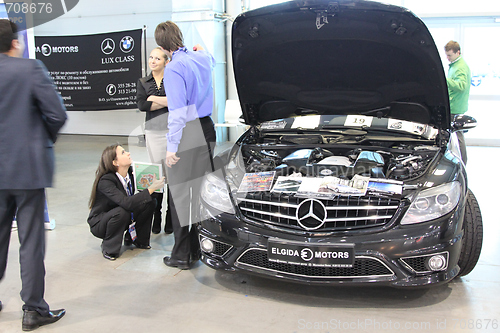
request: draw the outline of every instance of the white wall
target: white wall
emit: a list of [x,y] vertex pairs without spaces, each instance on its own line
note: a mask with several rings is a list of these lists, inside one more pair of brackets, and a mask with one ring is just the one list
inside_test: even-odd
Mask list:
[[465,135],[467,145],[484,146],[500,146],[500,133],[498,129],[500,105],[500,100],[490,99],[491,100],[481,99],[477,99],[471,98],[469,101],[469,108],[466,114],[474,117],[477,121],[477,127],[469,130]]

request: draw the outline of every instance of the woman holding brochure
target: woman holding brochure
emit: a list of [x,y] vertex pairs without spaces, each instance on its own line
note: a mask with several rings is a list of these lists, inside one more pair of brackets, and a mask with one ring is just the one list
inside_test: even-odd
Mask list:
[[115,260],[120,254],[122,240],[126,230],[124,242],[126,246],[134,244],[137,248],[150,249],[151,222],[155,204],[152,196],[154,191],[164,187],[164,177],[158,180],[154,178],[152,183],[147,189],[134,194],[135,186],[131,172],[132,159],[129,152],[119,145],[112,145],[104,149],[97,170],[89,202],[90,213],[88,219],[91,232],[94,236],[103,240],[101,245],[103,257],[109,260]]
[[[151,163],[161,164],[163,168],[167,142],[166,135],[168,131],[168,105],[164,87],[163,75],[165,66],[168,64],[169,60],[168,56],[162,52],[160,48],[156,48],[151,51],[148,61],[148,66],[151,71],[149,75],[138,80],[137,87],[137,103],[139,110],[146,112],[145,126],[146,144]],[[163,193],[154,193],[153,197],[156,201],[156,206],[153,219],[152,233],[157,234],[161,232],[161,214],[163,198]],[[168,234],[172,233],[171,212],[167,206],[166,212],[164,232]],[[163,172],[164,176],[167,173]]]

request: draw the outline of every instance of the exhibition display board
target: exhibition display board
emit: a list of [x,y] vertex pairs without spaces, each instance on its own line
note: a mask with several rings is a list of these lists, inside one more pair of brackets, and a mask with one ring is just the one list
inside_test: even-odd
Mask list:
[[88,111],[99,110],[132,109],[136,108],[136,86],[138,78],[142,77],[141,56],[141,44],[143,29],[98,34],[75,36],[53,36],[35,37],[35,50],[36,58],[41,60],[45,65],[63,99],[68,111]]

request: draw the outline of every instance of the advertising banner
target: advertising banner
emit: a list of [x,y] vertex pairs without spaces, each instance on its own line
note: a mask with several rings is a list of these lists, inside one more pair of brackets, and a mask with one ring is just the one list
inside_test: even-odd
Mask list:
[[35,37],[35,44],[36,58],[41,60],[47,68],[64,101],[67,111],[85,111],[123,109],[136,108],[136,82],[142,76],[141,63],[141,53],[142,29],[135,30],[101,34],[77,36],[65,36]]

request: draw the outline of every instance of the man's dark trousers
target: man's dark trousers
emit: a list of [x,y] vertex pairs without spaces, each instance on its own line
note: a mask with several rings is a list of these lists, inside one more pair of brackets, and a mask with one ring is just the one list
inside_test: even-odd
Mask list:
[[[196,215],[201,185],[204,175],[212,170],[212,164],[213,150],[215,146],[216,136],[213,122],[210,117],[205,117],[187,123],[183,131],[182,138],[176,154],[180,159],[172,168],[167,168],[168,178],[168,185],[170,190],[170,194],[168,199],[169,209],[172,209],[172,223],[175,241],[172,253],[171,258],[179,260],[189,261],[190,254],[196,251],[199,246],[197,239],[195,227],[197,222]],[[191,220],[191,231],[189,229]]]
[[42,315],[48,315],[49,311],[49,306],[44,300],[44,286],[45,268],[44,264],[45,246],[44,214],[45,202],[45,193],[44,189],[37,189],[33,190],[0,190],[0,280],[4,276],[7,263],[8,250],[12,227],[12,222],[15,215],[17,216],[17,231],[20,244],[20,261],[22,285],[21,298],[25,304],[23,306],[23,310],[33,310],[37,311]]

